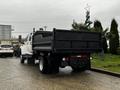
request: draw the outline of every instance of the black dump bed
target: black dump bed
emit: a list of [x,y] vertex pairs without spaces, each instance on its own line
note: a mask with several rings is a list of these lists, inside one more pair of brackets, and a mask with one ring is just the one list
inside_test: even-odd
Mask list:
[[84,52],[87,53],[96,52],[100,52],[102,50],[101,43],[101,33],[94,32],[78,31],[62,30],[58,29],[54,29],[53,32],[43,31],[38,31],[34,33],[33,38],[33,50],[48,51],[52,51],[54,53],[80,53]]

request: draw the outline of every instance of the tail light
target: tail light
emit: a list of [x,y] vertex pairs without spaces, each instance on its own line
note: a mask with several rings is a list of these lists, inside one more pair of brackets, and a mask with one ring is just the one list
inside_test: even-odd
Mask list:
[[70,60],[69,59],[69,57],[65,57],[61,60],[66,61]]

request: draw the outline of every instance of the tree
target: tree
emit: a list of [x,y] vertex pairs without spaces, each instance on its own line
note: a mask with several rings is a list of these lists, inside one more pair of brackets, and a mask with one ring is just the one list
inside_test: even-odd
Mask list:
[[118,25],[115,19],[113,19],[111,23],[110,34],[109,44],[110,48],[110,52],[113,54],[117,54],[117,49],[119,46],[119,38],[118,29]]
[[81,23],[76,23],[78,22],[73,21],[72,28],[72,30],[80,31],[81,30],[88,30],[88,28],[85,24]]
[[99,20],[95,20],[94,23],[94,27],[97,32],[103,32],[103,28],[100,21]]
[[86,19],[84,23],[78,23],[73,20],[72,29],[73,30],[83,30],[81,31],[86,30],[91,30],[90,26],[92,23],[92,21],[90,21],[90,9],[89,11],[86,7],[87,12],[86,10]]
[[96,32],[101,32],[102,36],[101,39],[102,37],[102,47],[105,53],[107,53],[107,49],[108,45],[107,47],[106,33],[108,30],[109,29],[103,30],[103,28],[101,22],[99,20],[95,20],[97,21],[94,21],[94,29],[92,29]]

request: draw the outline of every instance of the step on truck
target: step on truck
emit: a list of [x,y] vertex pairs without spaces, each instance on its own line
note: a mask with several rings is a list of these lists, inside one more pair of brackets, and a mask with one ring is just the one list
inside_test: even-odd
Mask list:
[[27,40],[25,42],[21,47],[21,53],[20,62],[23,63],[27,60],[27,63],[30,64],[34,64],[35,62],[35,60],[39,60],[39,69],[42,73],[46,74],[54,72],[59,72],[59,67],[63,68],[66,66],[71,66],[73,70],[74,71],[89,70],[91,67],[90,61],[90,57],[91,53],[97,52],[101,52],[102,48],[101,43],[101,33],[95,32],[81,31],[62,30],[60,29],[53,29],[53,31],[36,31],[32,33],[27,36]]

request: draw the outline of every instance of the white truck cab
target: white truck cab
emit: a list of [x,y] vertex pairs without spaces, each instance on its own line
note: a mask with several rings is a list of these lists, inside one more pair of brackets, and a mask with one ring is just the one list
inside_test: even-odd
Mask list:
[[21,47],[21,57],[20,55],[21,59],[21,63],[25,63],[24,62],[25,59],[29,59],[32,58],[33,53],[32,48],[32,35],[34,34],[30,33],[30,35],[29,33],[23,45],[21,45],[20,49]]
[[24,43],[21,47],[21,54],[23,55],[28,54],[32,54],[32,34],[33,33],[29,34],[28,35],[25,42]]

